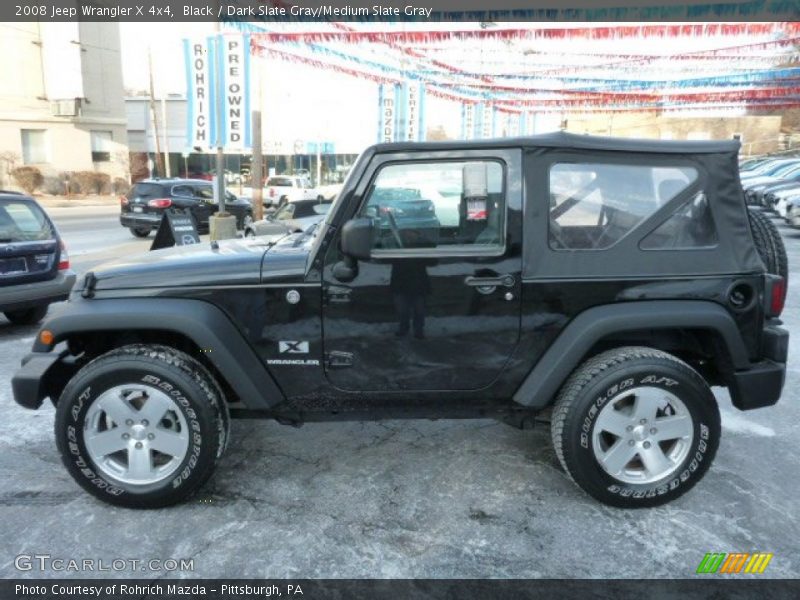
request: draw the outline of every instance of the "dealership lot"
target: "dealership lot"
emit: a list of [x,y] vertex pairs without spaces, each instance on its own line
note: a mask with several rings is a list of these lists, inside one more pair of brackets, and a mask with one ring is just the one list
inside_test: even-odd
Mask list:
[[[784,320],[793,336],[784,397],[776,407],[748,413],[733,410],[725,392],[717,390],[723,414],[723,439],[713,468],[690,494],[664,507],[641,511],[620,511],[597,504],[571,483],[557,465],[546,424],[533,431],[519,431],[492,421],[392,421],[381,423],[309,424],[297,430],[270,422],[236,421],[232,429],[232,442],[213,479],[191,503],[156,511],[132,511],[103,505],[80,490],[61,466],[52,435],[53,408],[29,412],[13,403],[8,380],[31,344],[36,327],[13,327],[0,317],[0,394],[0,517],[6,528],[0,544],[0,577],[19,576],[15,556],[48,553],[52,558],[99,561],[193,559],[194,572],[119,571],[119,576],[285,577],[691,577],[706,552],[773,552],[766,576],[797,577],[800,565],[796,552],[800,529],[796,507],[800,486],[800,467],[796,452],[800,367],[800,304],[799,273],[792,272]],[[116,221],[117,207],[51,210],[65,238],[77,270],[84,271],[107,259],[148,249],[149,240],[134,240]],[[778,224],[788,247],[790,266],[800,265],[800,233]],[[27,574],[54,577],[67,574],[52,568]]]

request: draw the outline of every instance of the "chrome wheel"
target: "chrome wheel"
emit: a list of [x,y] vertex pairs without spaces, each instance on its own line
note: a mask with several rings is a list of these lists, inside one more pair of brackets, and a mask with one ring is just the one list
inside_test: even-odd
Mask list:
[[170,476],[181,465],[189,446],[189,431],[185,418],[175,401],[166,394],[154,387],[138,384],[113,387],[100,395],[86,413],[84,440],[91,459],[99,470],[105,475],[123,483],[143,485],[156,483]]
[[616,395],[602,408],[596,420],[592,439],[594,455],[599,464],[609,475],[622,482],[633,484],[648,484],[670,476],[680,465],[688,454],[692,444],[694,433],[692,417],[685,404],[675,395],[660,388],[643,386],[629,389]]

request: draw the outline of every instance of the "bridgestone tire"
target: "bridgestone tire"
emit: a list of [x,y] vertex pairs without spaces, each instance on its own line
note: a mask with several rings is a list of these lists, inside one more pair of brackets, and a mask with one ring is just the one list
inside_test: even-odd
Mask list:
[[759,254],[767,269],[768,273],[781,276],[787,284],[784,289],[788,289],[788,259],[784,243],[781,235],[773,221],[762,211],[748,210],[749,219],[754,243]]
[[[66,468],[79,485],[98,498],[112,504],[132,508],[154,508],[168,506],[187,499],[207,481],[224,451],[229,437],[229,416],[226,401],[218,384],[202,364],[185,353],[160,345],[128,345],[102,355],[84,366],[68,383],[58,401],[55,422],[56,442]],[[162,480],[144,484],[121,481],[105,473],[93,460],[86,444],[87,414],[96,400],[106,391],[128,384],[152,389],[167,394],[181,412],[188,431],[188,448],[175,471]]]
[[[718,447],[720,434],[720,419],[717,403],[707,384],[696,371],[676,357],[655,349],[643,347],[624,347],[602,353],[588,360],[574,371],[562,388],[556,401],[551,420],[551,434],[557,457],[569,477],[591,496],[608,505],[625,508],[651,507],[666,503],[684,494],[700,480],[712,462]],[[666,390],[681,401],[690,415],[693,434],[685,458],[660,480],[644,483],[629,483],[612,476],[601,465],[592,446],[597,422],[605,405],[621,395],[627,389],[635,390],[638,385]]]

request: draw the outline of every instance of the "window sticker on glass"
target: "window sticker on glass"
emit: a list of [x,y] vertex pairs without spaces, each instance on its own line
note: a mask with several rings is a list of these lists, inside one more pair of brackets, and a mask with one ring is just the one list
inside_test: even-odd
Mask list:
[[486,199],[482,198],[476,199],[467,199],[467,220],[472,221],[479,221],[486,220],[488,217],[487,204]]

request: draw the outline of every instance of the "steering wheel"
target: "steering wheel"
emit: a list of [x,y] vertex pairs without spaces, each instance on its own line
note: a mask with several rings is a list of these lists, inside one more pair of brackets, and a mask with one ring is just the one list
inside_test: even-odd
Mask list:
[[399,248],[403,248],[404,246],[394,215],[390,210],[386,212],[392,234]]

